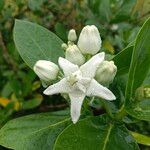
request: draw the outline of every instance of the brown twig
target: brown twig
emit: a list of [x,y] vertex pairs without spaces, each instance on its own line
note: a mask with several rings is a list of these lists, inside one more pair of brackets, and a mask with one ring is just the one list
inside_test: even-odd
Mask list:
[[40,111],[42,111],[46,112],[52,110],[58,110],[63,109],[69,106],[66,104],[58,104],[56,105],[50,105],[42,106],[40,107]]
[[10,65],[15,72],[17,71],[17,66],[13,59],[11,57],[8,52],[8,50],[5,45],[2,34],[0,31],[0,46],[2,49],[4,59],[8,65]]

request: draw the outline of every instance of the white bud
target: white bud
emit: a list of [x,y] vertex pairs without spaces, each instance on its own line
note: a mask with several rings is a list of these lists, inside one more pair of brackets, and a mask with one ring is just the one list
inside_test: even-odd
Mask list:
[[95,54],[100,50],[101,46],[101,39],[100,34],[96,26],[92,25],[90,25],[92,26],[88,25],[84,27],[81,32],[79,38],[78,42],[78,46],[83,54],[90,54],[94,55]]
[[36,62],[36,65],[35,63],[33,70],[34,68],[34,71],[41,80],[45,86],[46,85],[49,84],[51,81],[56,79],[58,75],[59,69],[57,65],[52,62],[44,60],[40,60]]
[[71,29],[68,34],[68,40],[73,42],[77,40],[77,38],[76,31],[73,29]]
[[111,27],[112,32],[113,31],[116,31],[118,29],[118,25],[117,24],[113,24]]
[[85,62],[85,58],[84,57],[77,46],[75,44],[73,45],[68,45],[70,46],[66,49],[65,58],[71,62],[80,66],[81,65]]
[[98,82],[103,85],[107,86],[111,83],[112,83],[113,80],[115,76],[117,71],[117,67],[115,66],[113,61],[103,61],[100,65],[98,69],[97,70],[96,75],[95,77]]
[[146,98],[150,98],[150,87],[145,87],[144,90],[144,94]]
[[64,43],[60,46],[65,50],[66,50],[68,46],[66,45],[68,44]]

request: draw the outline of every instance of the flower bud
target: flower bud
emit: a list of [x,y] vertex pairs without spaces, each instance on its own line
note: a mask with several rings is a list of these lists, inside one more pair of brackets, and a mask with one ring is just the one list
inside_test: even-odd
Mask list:
[[92,26],[88,25],[84,27],[81,32],[79,38],[78,42],[78,46],[83,54],[90,54],[94,55],[95,54],[100,50],[101,46],[101,39],[100,34],[96,26],[92,25],[90,25]]
[[73,29],[71,29],[68,34],[68,40],[73,42],[77,40],[77,36],[75,30]]
[[95,77],[97,81],[101,84],[105,86],[107,86],[111,83],[112,83],[113,80],[115,76],[117,71],[117,67],[115,66],[113,61],[103,61],[97,70],[96,75]]
[[39,62],[38,60],[34,66],[34,71],[41,80],[42,81],[44,85],[50,84],[51,81],[56,79],[58,75],[59,69],[57,65],[49,61],[43,60],[39,60]]
[[68,47],[66,43],[64,43],[60,46],[65,50],[68,48]]
[[150,86],[146,86],[148,87],[144,87],[144,94],[145,98],[150,98]]
[[84,57],[77,46],[75,44],[73,45],[68,45],[70,46],[66,49],[65,58],[71,62],[80,66],[81,65],[85,62],[85,58]]

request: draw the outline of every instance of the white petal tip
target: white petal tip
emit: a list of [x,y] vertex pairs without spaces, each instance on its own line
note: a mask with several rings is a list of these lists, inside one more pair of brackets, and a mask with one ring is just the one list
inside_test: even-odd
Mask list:
[[114,95],[110,97],[106,100],[112,101],[116,100],[116,99],[115,95]]
[[114,97],[113,100],[116,100],[116,97]]
[[43,94],[48,95],[49,95],[48,91],[46,89],[43,93]]
[[100,52],[99,55],[105,57],[105,52]]
[[58,60],[59,63],[61,61],[65,59],[63,57],[59,57]]

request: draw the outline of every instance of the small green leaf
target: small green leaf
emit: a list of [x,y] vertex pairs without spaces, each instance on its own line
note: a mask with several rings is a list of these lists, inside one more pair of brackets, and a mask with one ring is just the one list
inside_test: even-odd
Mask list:
[[62,53],[64,53],[61,47],[61,44],[64,42],[54,34],[46,29],[36,24],[30,22],[18,20],[15,21],[14,32],[14,40],[18,51],[23,59],[29,66],[29,67],[33,68],[34,64],[39,60],[49,60],[53,62],[57,63],[59,57],[65,55]]
[[32,109],[40,105],[42,101],[43,100],[39,98],[39,100],[37,97],[36,99],[32,99],[27,101],[22,102],[21,107],[21,109],[25,110],[30,109]]
[[58,137],[55,143],[54,150],[99,150],[97,149],[104,150],[114,150],[112,149],[119,150],[139,150],[138,146],[136,142],[129,133],[127,129],[122,125],[113,123],[108,117],[104,115],[100,117],[91,117],[84,119],[80,121],[76,124],[75,125],[73,124],[67,127]]
[[1,128],[0,133],[0,145],[1,145],[8,148],[18,150],[42,150],[40,149],[47,150],[52,150],[56,138],[64,129],[69,123],[70,118],[68,116],[68,112],[64,111],[58,111],[60,112],[48,113],[44,113],[26,116],[9,121],[6,125]]
[[150,137],[144,135],[134,132],[130,131],[130,132],[132,135],[136,140],[139,144],[141,144],[145,145],[150,146]]

